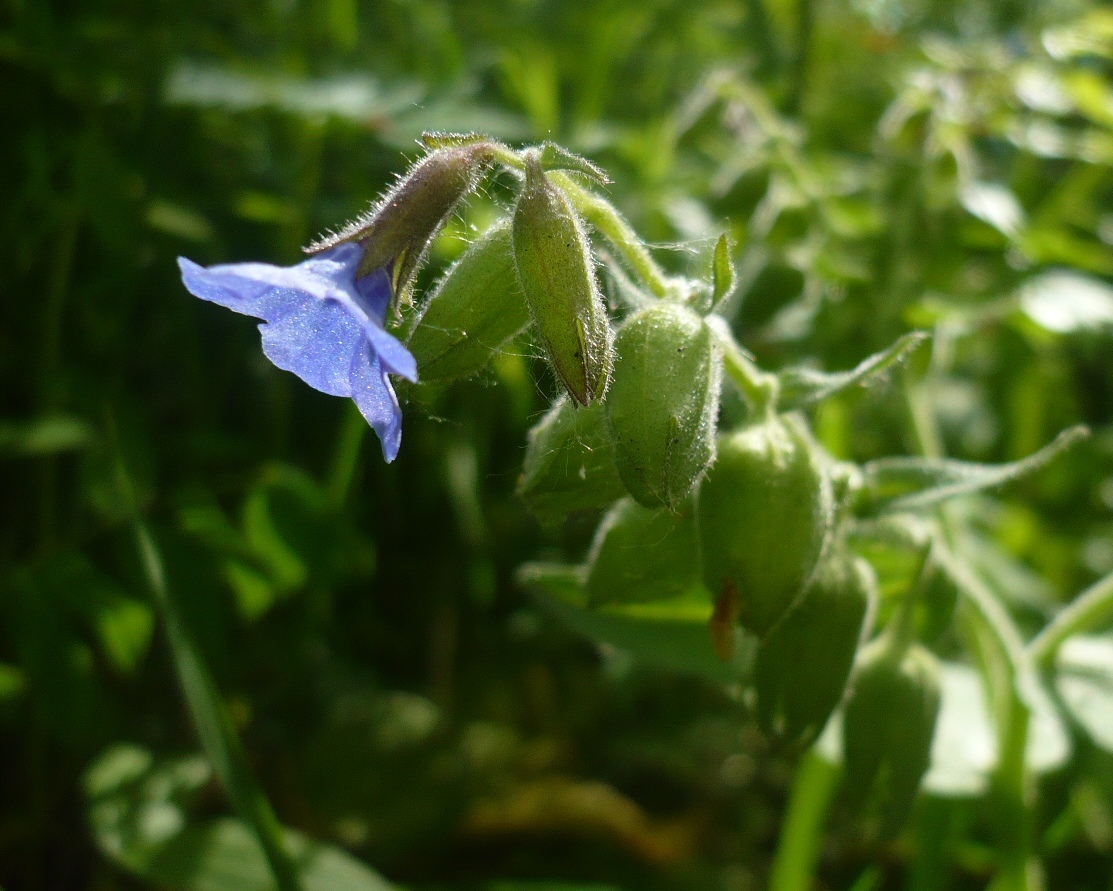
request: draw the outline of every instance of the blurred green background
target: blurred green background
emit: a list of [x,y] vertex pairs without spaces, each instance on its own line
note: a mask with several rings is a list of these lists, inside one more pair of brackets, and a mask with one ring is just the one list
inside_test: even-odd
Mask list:
[[[553,139],[601,163],[615,180],[609,196],[675,270],[705,262],[720,231],[732,233],[740,279],[739,338],[769,368],[800,361],[847,368],[912,328],[934,329],[943,374],[935,397],[946,452],[969,460],[1008,461],[1030,453],[1071,423],[1089,423],[1095,437],[1037,477],[972,508],[1000,594],[1030,631],[1082,586],[1113,568],[1113,16],[1103,4],[1068,0],[470,0],[224,0],[220,2],[2,0],[0,17],[0,888],[28,889],[224,888],[205,859],[221,846],[208,835],[176,859],[143,853],[186,826],[217,826],[229,810],[198,746],[135,551],[115,465],[122,461],[163,550],[170,588],[242,735],[251,765],[285,825],[346,850],[405,888],[608,888],[743,891],[764,888],[796,757],[761,740],[738,690],[632,661],[565,628],[513,584],[514,568],[532,558],[580,559],[595,517],[543,530],[513,495],[527,433],[555,390],[528,342],[499,357],[481,380],[406,390],[402,454],[388,467],[349,404],[314,391],[265,362],[254,325],[187,296],[173,260],[295,262],[311,237],[359,213],[415,155],[422,130],[482,131],[512,143]],[[984,797],[927,797],[904,836],[882,847],[866,843],[836,803],[818,870],[822,888],[984,888],[994,863]],[[1051,889],[1113,888],[1113,755],[1083,740],[1068,763],[1042,777],[1038,837]],[[837,456],[859,460],[914,450],[905,407],[885,386],[826,402],[813,418],[821,440]],[[506,203],[497,181],[448,227],[422,276],[428,283]]]

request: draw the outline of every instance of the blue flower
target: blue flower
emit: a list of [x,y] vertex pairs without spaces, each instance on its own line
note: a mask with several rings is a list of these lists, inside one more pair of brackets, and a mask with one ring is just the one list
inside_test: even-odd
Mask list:
[[416,361],[406,347],[384,329],[385,316],[393,295],[389,265],[356,277],[365,249],[355,242],[344,242],[289,268],[260,263],[241,263],[202,267],[185,258],[178,258],[184,285],[195,296],[264,321],[260,328],[264,353],[278,367],[292,372],[312,387],[327,394],[352,398],[380,439],[385,460],[390,463],[398,453],[401,437],[401,410],[387,374],[417,381]]

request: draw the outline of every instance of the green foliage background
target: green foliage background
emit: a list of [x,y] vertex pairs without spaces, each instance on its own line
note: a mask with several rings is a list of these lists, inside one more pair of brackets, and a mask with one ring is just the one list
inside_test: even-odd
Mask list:
[[[0,684],[0,886],[7,889],[194,887],[204,853],[151,868],[112,849],[119,813],[90,806],[110,780],[82,774],[112,745],[117,774],[152,777],[140,817],[211,822],[229,811],[203,760],[131,536],[131,510],[116,471],[122,461],[163,551],[170,589],[280,820],[309,837],[349,849],[392,881],[411,888],[596,886],[737,891],[764,887],[796,756],[763,743],[737,690],[633,662],[620,651],[591,644],[535,604],[512,580],[523,560],[582,558],[595,517],[543,530],[513,495],[527,433],[555,389],[527,340],[476,381],[407,390],[402,454],[387,467],[346,401],[326,398],[265,362],[254,327],[187,296],[173,260],[296,262],[301,244],[361,211],[404,167],[422,130],[479,130],[510,142],[553,139],[601,163],[615,180],[609,195],[674,269],[705,261],[724,227],[737,247],[740,340],[770,369],[804,361],[846,369],[914,327],[936,331],[937,415],[946,454],[980,462],[1020,459],[1075,422],[1092,426],[1093,439],[997,499],[970,501],[982,573],[1030,632],[1073,593],[1113,568],[1113,204],[1113,18],[1096,3],[920,0],[605,0],[591,3],[520,0],[284,0],[187,3],[4,1],[0,12]],[[823,888],[982,888],[994,867],[991,800],[925,797],[907,834],[888,846],[870,846],[836,805],[818,871]],[[1077,732],[1073,759],[1042,778],[1037,838],[1052,889],[1113,888],[1113,756]],[[826,402],[813,416],[819,437],[836,456],[859,460],[918,449],[900,388],[883,386]],[[424,279],[430,282],[506,199],[497,182],[439,240]]]

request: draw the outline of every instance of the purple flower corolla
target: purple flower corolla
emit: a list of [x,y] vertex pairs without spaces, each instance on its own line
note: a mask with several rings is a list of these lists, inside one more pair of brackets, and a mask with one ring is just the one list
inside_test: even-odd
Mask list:
[[279,368],[293,372],[309,385],[327,394],[352,398],[381,441],[384,458],[389,463],[396,457],[401,441],[401,409],[387,374],[417,381],[416,361],[406,347],[384,329],[384,319],[393,295],[389,266],[356,278],[364,247],[347,241],[289,268],[260,263],[223,264],[205,268],[185,258],[178,258],[184,285],[195,296],[264,321],[260,326],[264,354]]

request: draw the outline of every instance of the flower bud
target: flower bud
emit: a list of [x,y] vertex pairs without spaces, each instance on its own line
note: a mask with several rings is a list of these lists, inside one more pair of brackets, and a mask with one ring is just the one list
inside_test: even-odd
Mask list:
[[357,241],[366,249],[356,275],[363,276],[381,268],[391,268],[394,295],[406,292],[432,240],[459,202],[475,188],[483,171],[494,158],[494,143],[480,137],[435,149],[420,159],[371,211],[336,233],[320,239],[306,250],[314,253],[348,241]]
[[755,664],[758,720],[766,732],[773,732],[790,741],[810,741],[817,736],[844,695],[856,652],[868,631],[877,598],[877,579],[869,562],[839,550],[824,560],[802,599],[760,645]]
[[425,305],[407,346],[417,361],[421,379],[425,381],[446,380],[468,376],[481,370],[504,343],[522,331],[529,324],[530,318],[514,267],[509,221],[503,221],[490,229],[448,270]]
[[612,444],[603,405],[596,404],[578,411],[570,400],[562,396],[530,432],[522,471],[517,490],[533,513],[544,523],[560,522],[573,512],[607,507],[626,494],[614,464]]
[[901,654],[886,636],[870,644],[863,652],[844,714],[844,752],[848,797],[852,806],[859,808],[868,801],[875,799],[880,810],[882,834],[892,834],[903,824],[914,802],[920,782],[930,763],[931,746],[940,705],[940,670],[937,660],[929,651],[916,643]]
[[645,603],[677,598],[700,586],[698,562],[698,544],[692,509],[675,513],[646,509],[628,497],[613,505],[599,526],[589,553],[587,583],[588,601],[591,606],[613,603]]
[[920,593],[917,599],[917,633],[920,639],[929,644],[939,639],[951,625],[959,597],[959,592],[956,584],[943,566],[933,553],[929,553],[921,572],[919,581]]
[[705,585],[717,596],[737,597],[740,623],[761,637],[767,635],[800,598],[816,569],[831,531],[833,511],[831,485],[824,464],[802,423],[790,416],[770,418],[719,438],[717,458],[700,487],[698,513]]
[[597,287],[590,248],[581,223],[564,193],[546,177],[536,156],[527,158],[526,180],[515,207],[513,222],[513,247],[518,276],[542,345],[558,377],[574,401],[584,406],[601,397],[606,389],[613,361],[612,336],[606,310]]
[[613,377],[607,400],[608,416],[614,439],[616,465],[624,484],[637,501],[645,507],[678,509],[715,458],[715,434],[721,379],[721,347],[700,316],[679,303],[658,302],[633,315],[618,332],[615,342],[616,356]]

